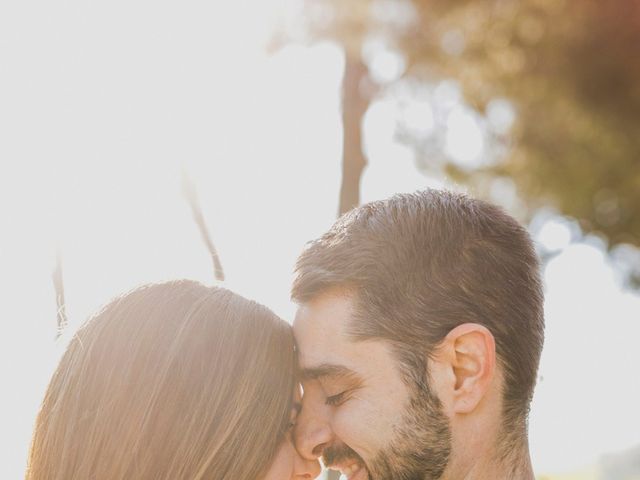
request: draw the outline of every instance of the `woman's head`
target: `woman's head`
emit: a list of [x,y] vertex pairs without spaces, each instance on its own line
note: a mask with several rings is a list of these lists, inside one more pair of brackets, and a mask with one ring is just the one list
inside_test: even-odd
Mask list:
[[190,280],[144,286],[113,301],[94,317],[74,336],[51,381],[37,420],[29,462],[28,479],[146,478],[197,479],[257,479],[265,477],[287,435],[296,385],[294,344],[290,327],[265,307],[222,288],[209,288]]

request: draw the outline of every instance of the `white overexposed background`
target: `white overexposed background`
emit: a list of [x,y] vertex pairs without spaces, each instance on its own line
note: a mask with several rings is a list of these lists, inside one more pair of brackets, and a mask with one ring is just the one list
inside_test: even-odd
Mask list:
[[[193,181],[227,275],[227,286],[266,304],[289,320],[294,310],[288,299],[292,266],[303,245],[329,227],[337,214],[341,169],[340,85],[344,60],[341,50],[331,42],[288,46],[268,55],[269,26],[282,14],[282,2],[83,2],[71,0],[63,2],[5,2],[0,5],[0,382],[0,479],[22,477],[34,417],[47,383],[69,335],[90,314],[116,294],[145,282],[184,277],[212,283],[211,263],[181,190],[183,173]],[[546,289],[546,343],[529,426],[534,466],[539,473],[574,471],[595,464],[602,455],[640,444],[640,384],[637,370],[640,363],[640,296],[621,287],[620,269],[607,255],[602,241],[582,234],[575,222],[552,211],[543,211],[530,224],[531,233],[549,258],[544,276]],[[365,146],[370,161],[362,181],[363,202],[429,186],[458,188],[443,179],[429,178],[416,168],[412,151],[394,140],[394,102],[380,100],[373,105],[364,120]],[[446,82],[433,86],[432,102],[413,103],[403,117],[415,128],[431,129],[438,114],[446,116],[446,153],[455,161],[473,164],[483,157],[482,122],[462,104],[454,83]],[[66,335],[56,342],[56,305],[51,277],[57,252],[62,255],[69,325]],[[395,75],[402,68],[383,52],[375,60],[380,75]],[[508,185],[496,197],[508,208],[514,196]],[[496,109],[494,122],[510,123],[508,107]]]

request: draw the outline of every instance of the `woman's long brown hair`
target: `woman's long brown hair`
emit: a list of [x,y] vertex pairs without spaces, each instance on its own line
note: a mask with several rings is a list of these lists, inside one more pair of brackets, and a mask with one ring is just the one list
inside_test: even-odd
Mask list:
[[295,380],[294,344],[290,327],[267,308],[222,288],[210,288],[191,281],[179,281],[142,287],[111,302],[75,335],[52,378],[36,422],[26,480],[178,479],[237,480],[259,479],[270,466],[289,421]]

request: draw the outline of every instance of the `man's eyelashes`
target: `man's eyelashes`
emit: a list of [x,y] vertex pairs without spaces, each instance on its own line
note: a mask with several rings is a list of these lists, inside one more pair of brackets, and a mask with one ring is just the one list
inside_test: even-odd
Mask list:
[[339,405],[345,401],[346,399],[346,395],[349,391],[344,391],[340,393],[326,398],[325,403],[326,405],[335,406]]

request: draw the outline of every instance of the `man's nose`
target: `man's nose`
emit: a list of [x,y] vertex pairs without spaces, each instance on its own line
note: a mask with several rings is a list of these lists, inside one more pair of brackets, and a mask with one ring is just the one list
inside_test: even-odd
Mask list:
[[333,438],[333,433],[330,426],[330,407],[325,404],[324,399],[324,395],[321,389],[313,386],[305,386],[304,395],[302,401],[302,409],[296,420],[296,425],[294,433],[295,445],[300,455],[307,460],[314,460],[320,457],[325,447],[331,443]]

